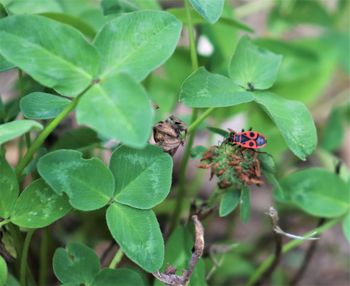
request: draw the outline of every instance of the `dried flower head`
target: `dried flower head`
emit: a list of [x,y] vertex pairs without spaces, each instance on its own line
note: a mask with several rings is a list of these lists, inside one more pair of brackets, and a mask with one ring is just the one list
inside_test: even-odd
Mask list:
[[236,188],[240,188],[244,185],[249,185],[253,184],[260,185],[262,184],[261,175],[260,162],[258,158],[258,153],[253,150],[247,149],[243,149],[238,146],[234,146],[224,143],[219,146],[211,146],[203,155],[199,168],[211,168],[211,175],[210,179],[215,175],[218,179],[218,184],[219,188],[224,189],[232,186]]
[[187,132],[187,127],[185,123],[179,119],[172,115],[164,121],[158,122],[153,128],[153,136],[156,143],[166,152],[173,156],[177,150],[179,146],[184,144],[184,140],[186,136]]

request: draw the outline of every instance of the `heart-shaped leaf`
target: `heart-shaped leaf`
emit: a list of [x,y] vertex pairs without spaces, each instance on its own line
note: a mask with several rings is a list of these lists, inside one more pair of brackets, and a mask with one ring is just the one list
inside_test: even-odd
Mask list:
[[280,182],[286,196],[300,208],[311,215],[319,217],[326,217],[328,218],[341,216],[349,210],[350,206],[350,190],[344,182],[335,174],[320,168],[310,168],[305,170],[293,173],[285,178]]
[[26,118],[35,119],[48,119],[55,118],[58,114],[62,112],[65,107],[70,104],[71,101],[65,98],[50,94],[41,92],[34,92],[27,95],[21,99],[20,104],[20,108],[23,114]]
[[0,53],[5,59],[19,67],[27,73],[37,81],[46,86],[54,89],[65,96],[76,96],[84,90],[91,82],[99,71],[99,58],[96,51],[77,30],[47,18],[35,15],[15,15],[17,16],[6,17],[0,21]]
[[19,192],[19,188],[15,172],[11,167],[6,160],[5,156],[0,151],[0,187],[1,185],[0,194],[0,218],[8,218],[13,208]]
[[153,120],[153,111],[146,92],[141,85],[125,74],[119,74],[108,79],[90,89],[82,98],[77,108],[77,119],[80,124],[84,124],[92,128],[101,134],[109,138],[113,138],[119,140],[123,143],[130,146],[140,148],[144,147],[151,133]]
[[74,285],[91,285],[100,268],[100,263],[98,258],[94,251],[90,248],[82,244],[78,243],[72,243],[67,246],[67,249],[59,248],[55,251],[53,259],[53,269],[56,276],[62,283],[71,283]]
[[33,182],[21,193],[16,202],[11,215],[11,222],[21,227],[36,228],[44,227],[50,224],[64,216],[71,210],[71,206],[69,204],[67,196],[64,194],[57,194],[41,179],[40,179]]
[[185,105],[196,108],[215,107],[222,107],[236,105],[252,101],[253,97],[250,92],[245,91],[244,89],[236,85],[234,81],[231,79],[221,75],[208,72],[205,68],[201,67],[187,78],[182,85],[180,93],[180,101],[183,101]]
[[41,124],[35,121],[31,120],[17,120],[3,124],[0,125],[0,145],[4,143],[22,135],[32,130],[40,130],[44,127]]
[[154,272],[160,269],[162,265],[164,256],[164,241],[155,214],[150,210],[141,210],[137,209],[117,203],[113,203],[107,210],[106,217],[108,227],[113,237],[118,243],[125,254],[133,261],[148,272]]
[[253,44],[251,42],[247,36],[243,36],[240,40],[230,64],[229,69],[229,74],[230,76],[236,84],[248,90],[262,90],[270,88],[276,80],[279,67],[282,60],[282,56],[273,53],[267,50],[259,48]]
[[108,169],[101,161],[96,158],[86,159],[82,159],[82,153],[72,150],[58,150],[47,154],[40,159],[37,166],[39,172],[42,177],[53,189],[58,194],[64,192],[68,195],[70,203],[74,208],[85,211],[93,210],[101,208],[109,202],[113,194],[114,188],[114,182],[112,173]]
[[102,64],[102,79],[108,75],[122,72],[128,74],[138,81],[144,80],[147,74],[162,64],[171,56],[175,49],[181,32],[181,23],[172,15],[166,12],[158,11],[137,11],[120,16],[106,24],[98,34],[94,42],[95,46],[100,53]]
[[220,202],[219,213],[220,217],[222,217],[226,216],[236,209],[240,202],[240,198],[241,194],[238,190],[233,190],[231,191],[227,191],[223,196]]
[[271,118],[279,129],[286,143],[292,152],[298,157],[303,160],[315,150],[317,143],[317,135],[315,125],[312,117],[309,111],[303,103],[296,101],[284,99],[272,93],[266,92],[254,93],[255,102],[257,102]]
[[142,209],[148,209],[153,207],[163,201],[170,191],[172,175],[172,167],[173,163],[171,157],[156,146],[148,145],[145,149],[139,150],[129,148],[124,146],[117,149],[113,152],[110,162],[110,168],[115,178],[116,186],[115,200],[123,204]]
[[216,1],[208,0],[190,0],[190,2],[195,10],[204,18],[210,23],[212,24],[216,22],[220,17],[223,11],[224,4],[225,0],[214,0]]
[[141,286],[145,285],[142,279],[138,273],[137,272],[127,268],[120,268],[116,269],[104,269],[99,272],[95,278],[92,284],[92,286],[116,286],[114,285],[123,286],[129,286],[133,285],[137,286]]

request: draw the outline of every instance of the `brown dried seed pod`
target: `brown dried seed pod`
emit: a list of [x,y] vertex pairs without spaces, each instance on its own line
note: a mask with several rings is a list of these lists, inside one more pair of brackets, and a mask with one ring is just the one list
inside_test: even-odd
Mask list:
[[187,133],[187,128],[185,123],[179,119],[172,115],[164,121],[158,122],[153,128],[153,137],[156,144],[162,148],[166,152],[173,156],[177,150],[179,146],[184,144],[184,139]]

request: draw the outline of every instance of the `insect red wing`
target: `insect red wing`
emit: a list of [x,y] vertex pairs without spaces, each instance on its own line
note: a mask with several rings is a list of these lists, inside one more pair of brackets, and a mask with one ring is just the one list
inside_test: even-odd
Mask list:
[[255,140],[249,140],[243,143],[240,143],[239,145],[246,148],[252,149],[256,149],[258,148]]
[[258,138],[259,134],[258,132],[250,131],[246,131],[242,133],[244,135],[250,139],[253,139],[254,140]]

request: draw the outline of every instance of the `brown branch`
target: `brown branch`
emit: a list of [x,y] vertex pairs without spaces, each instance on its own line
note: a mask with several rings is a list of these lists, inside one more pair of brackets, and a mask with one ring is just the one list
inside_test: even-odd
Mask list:
[[152,273],[157,279],[163,283],[168,286],[184,286],[188,285],[191,276],[194,270],[196,265],[203,254],[204,246],[204,231],[203,227],[201,223],[198,219],[197,215],[193,215],[192,217],[195,227],[195,239],[194,250],[189,264],[188,269],[184,270],[183,275],[176,275],[176,270],[172,267],[168,268],[164,274],[159,271]]

